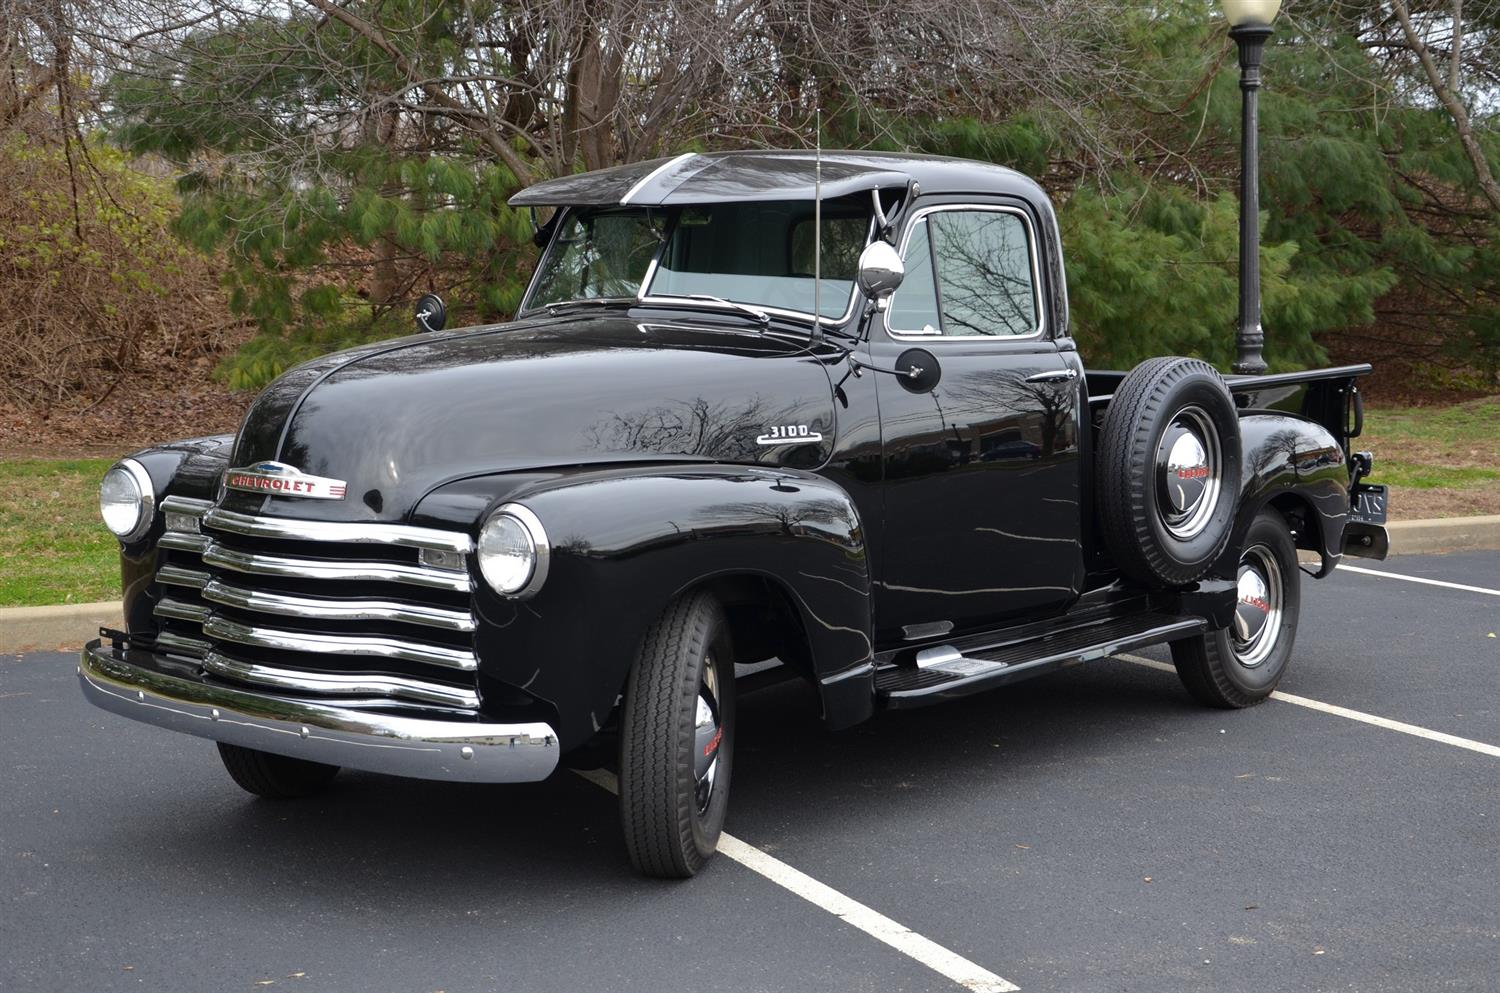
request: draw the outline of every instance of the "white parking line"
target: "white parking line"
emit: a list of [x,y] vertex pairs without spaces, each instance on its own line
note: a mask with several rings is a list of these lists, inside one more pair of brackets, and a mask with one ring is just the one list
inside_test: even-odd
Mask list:
[[[974,993],[1016,993],[1018,986],[922,936],[867,906],[844,895],[769,854],[725,832],[720,837],[718,852],[756,873]],[[577,771],[580,776],[613,793],[618,793],[617,777],[605,770]]]
[[1340,565],[1337,571],[1342,571],[1387,578],[1397,579],[1426,585],[1496,596],[1500,596],[1500,590],[1392,573],[1360,567],[1345,565]]
[[[1444,733],[1300,696],[1275,690],[1271,695],[1273,699],[1382,728],[1494,757],[1500,758],[1500,746]],[[1170,664],[1135,655],[1122,653],[1114,657],[1151,668],[1175,673],[1175,668]]]

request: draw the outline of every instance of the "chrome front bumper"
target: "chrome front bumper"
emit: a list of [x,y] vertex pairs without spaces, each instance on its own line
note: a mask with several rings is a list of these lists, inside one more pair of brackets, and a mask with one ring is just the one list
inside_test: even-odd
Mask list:
[[78,672],[84,695],[100,708],[145,723],[235,745],[348,768],[423,779],[470,782],[530,782],[547,778],[559,763],[559,744],[554,728],[543,722],[504,724],[405,717],[338,707],[303,699],[291,699],[215,685],[175,675],[131,661],[151,662],[156,656],[138,649],[119,649],[95,640],[82,650]]

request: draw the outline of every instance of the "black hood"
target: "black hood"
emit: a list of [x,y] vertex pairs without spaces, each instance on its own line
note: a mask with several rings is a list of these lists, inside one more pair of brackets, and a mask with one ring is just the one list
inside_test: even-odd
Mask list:
[[[834,408],[827,371],[799,342],[737,329],[641,323],[616,314],[580,317],[417,336],[330,355],[290,371],[262,392],[245,418],[231,464],[239,468],[270,460],[290,464],[303,472],[347,481],[347,495],[340,502],[236,495],[232,505],[284,516],[337,520],[400,520],[433,488],[456,479],[499,472],[643,461],[711,461],[813,468],[827,461],[834,437]],[[777,443],[787,431],[822,435],[822,442]]]

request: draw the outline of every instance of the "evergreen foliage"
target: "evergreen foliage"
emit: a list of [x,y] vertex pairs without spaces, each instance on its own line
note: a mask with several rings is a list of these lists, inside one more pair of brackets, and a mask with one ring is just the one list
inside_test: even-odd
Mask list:
[[[747,144],[807,144],[812,106],[825,109],[824,144],[920,150],[1000,162],[1039,178],[1059,202],[1076,333],[1093,365],[1126,367],[1151,354],[1188,353],[1228,367],[1237,305],[1238,67],[1222,23],[1202,0],[1178,0],[1115,8],[1106,25],[1088,15],[1089,4],[1044,4],[1056,39],[1068,39],[1071,76],[1048,75],[1057,63],[1026,47],[954,50],[963,78],[920,96],[876,78],[920,57],[886,34],[858,48],[860,19],[830,3],[818,28],[855,46],[845,50],[775,19],[775,4],[750,5],[748,39],[776,56],[749,64],[728,49],[692,90],[675,88],[690,62],[672,62],[676,41],[651,19],[695,17],[686,6],[625,5],[560,48],[568,3],[447,5],[424,0],[315,3],[186,35],[110,84],[118,139],[129,150],[167,155],[184,170],[177,232],[198,248],[223,254],[232,308],[256,321],[262,333],[224,371],[233,386],[261,385],[292,363],[326,350],[409,330],[408,302],[425,288],[447,292],[459,318],[502,319],[516,308],[534,255],[528,217],[505,206],[506,196],[537,176],[678,151]],[[1452,355],[1494,377],[1500,369],[1500,217],[1477,192],[1475,168],[1412,61],[1391,61],[1383,4],[1290,4],[1268,54],[1262,111],[1264,320],[1270,365],[1283,370],[1325,361],[1321,334],[1373,322],[1441,334]],[[1480,3],[1469,24],[1475,52],[1494,51],[1499,5]],[[1472,108],[1481,146],[1500,172],[1494,109]],[[983,58],[1022,60],[984,77]],[[649,101],[653,91],[676,99],[667,115]],[[887,63],[855,64],[889,49]]]

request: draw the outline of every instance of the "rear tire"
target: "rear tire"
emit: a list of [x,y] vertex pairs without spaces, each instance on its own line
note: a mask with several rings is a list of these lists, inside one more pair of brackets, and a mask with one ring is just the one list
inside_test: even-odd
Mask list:
[[1173,661],[1181,680],[1193,699],[1206,706],[1225,709],[1245,708],[1263,701],[1276,689],[1290,663],[1300,611],[1300,573],[1296,550],[1287,524],[1280,514],[1270,510],[1260,513],[1248,531],[1239,566],[1239,589],[1235,620],[1230,627],[1171,644]]
[[235,783],[248,792],[269,799],[288,799],[306,797],[320,792],[327,787],[339,771],[339,767],[274,754],[220,742],[217,747],[224,766]]
[[685,595],[669,604],[644,637],[628,682],[621,723],[620,805],[625,841],[633,865],[645,875],[664,878],[687,878],[695,874],[715,851],[725,820],[732,770],[734,731],[734,671],[727,619],[718,601],[706,592]]

